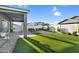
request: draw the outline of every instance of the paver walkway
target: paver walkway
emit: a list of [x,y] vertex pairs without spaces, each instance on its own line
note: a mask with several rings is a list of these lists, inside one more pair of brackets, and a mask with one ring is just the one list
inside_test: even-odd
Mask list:
[[10,39],[6,40],[2,39],[4,40],[0,40],[0,53],[9,53],[13,52],[13,50],[17,41],[19,37],[17,35],[19,34],[15,33],[9,33]]

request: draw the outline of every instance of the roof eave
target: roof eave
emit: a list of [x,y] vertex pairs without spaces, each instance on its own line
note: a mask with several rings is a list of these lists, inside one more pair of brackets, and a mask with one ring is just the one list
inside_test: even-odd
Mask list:
[[11,10],[14,11],[26,13],[30,11],[29,10],[25,10],[14,8],[7,6],[9,7],[5,6],[0,6],[1,9]]

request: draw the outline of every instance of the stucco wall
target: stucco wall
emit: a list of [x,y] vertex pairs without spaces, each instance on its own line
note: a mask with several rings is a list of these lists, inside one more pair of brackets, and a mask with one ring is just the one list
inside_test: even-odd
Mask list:
[[38,25],[36,26],[32,25],[28,25],[27,28],[27,29],[32,28],[37,29],[42,28],[42,25]]
[[55,32],[55,28],[53,27],[49,27],[49,31],[54,32]]
[[73,33],[75,31],[79,32],[78,31],[79,24],[66,24],[64,25],[59,26],[62,28],[60,29],[66,29],[68,32]]

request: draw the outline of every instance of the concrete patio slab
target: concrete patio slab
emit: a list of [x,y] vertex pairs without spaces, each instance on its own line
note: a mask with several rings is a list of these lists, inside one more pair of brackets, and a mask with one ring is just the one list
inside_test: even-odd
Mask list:
[[17,41],[19,38],[17,35],[19,34],[14,33],[10,33],[9,35],[10,37],[7,41],[0,49],[0,53],[12,53]]
[[1,38],[0,43],[0,48],[8,41],[4,39],[2,40]]

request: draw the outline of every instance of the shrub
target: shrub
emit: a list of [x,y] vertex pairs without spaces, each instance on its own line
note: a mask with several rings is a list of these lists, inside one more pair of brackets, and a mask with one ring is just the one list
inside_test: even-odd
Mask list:
[[71,33],[68,33],[68,35],[71,35]]
[[48,25],[44,25],[42,29],[45,31],[49,31],[49,26]]
[[29,28],[28,31],[34,31],[34,29],[33,28]]
[[57,31],[61,32],[60,31],[62,30],[58,27],[57,26]]
[[77,36],[77,31],[74,31],[73,34],[75,36]]
[[62,32],[60,33],[67,34],[67,32],[66,32]]

